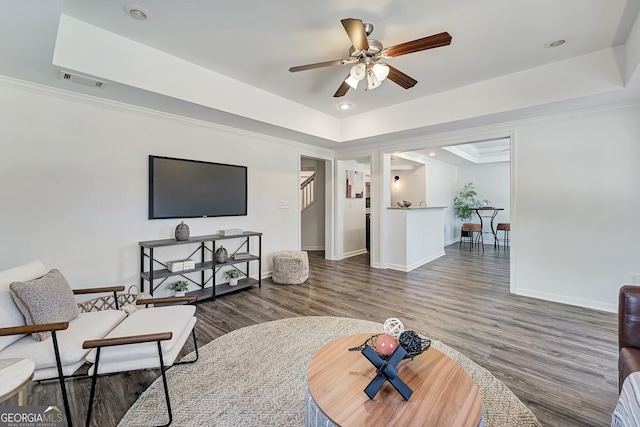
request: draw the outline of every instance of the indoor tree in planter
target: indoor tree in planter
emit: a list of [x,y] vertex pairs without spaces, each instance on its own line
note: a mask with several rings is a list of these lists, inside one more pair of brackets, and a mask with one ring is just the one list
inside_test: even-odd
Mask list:
[[490,201],[485,199],[481,201],[476,199],[477,193],[474,188],[474,183],[466,183],[460,191],[454,198],[454,215],[464,223],[470,221],[474,213],[473,209],[476,208],[491,205]]

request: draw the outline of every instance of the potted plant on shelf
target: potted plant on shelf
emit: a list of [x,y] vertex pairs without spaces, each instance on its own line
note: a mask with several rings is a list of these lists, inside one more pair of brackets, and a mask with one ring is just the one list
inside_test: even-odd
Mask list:
[[246,274],[240,270],[235,268],[234,269],[228,270],[224,273],[229,279],[229,286],[236,286],[238,283],[238,279]]
[[188,282],[183,280],[179,281],[177,281],[172,283],[169,285],[169,289],[174,291],[174,295],[177,296],[184,296],[186,292],[188,289]]

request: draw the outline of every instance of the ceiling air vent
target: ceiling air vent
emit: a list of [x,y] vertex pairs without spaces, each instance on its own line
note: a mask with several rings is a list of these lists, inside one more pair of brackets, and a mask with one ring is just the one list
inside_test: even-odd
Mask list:
[[107,83],[87,77],[76,74],[74,74],[64,71],[60,70],[58,78],[89,86],[99,88],[104,87]]

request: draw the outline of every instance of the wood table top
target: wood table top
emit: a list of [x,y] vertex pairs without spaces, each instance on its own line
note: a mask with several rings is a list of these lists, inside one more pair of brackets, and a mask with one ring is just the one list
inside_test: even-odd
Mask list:
[[414,358],[401,361],[398,365],[398,375],[414,392],[407,402],[387,381],[372,401],[363,391],[376,374],[376,368],[358,351],[347,351],[364,343],[373,334],[359,334],[338,339],[322,347],[313,357],[308,369],[308,384],[310,393],[317,405],[330,420],[340,426],[403,426],[468,426],[477,427],[482,417],[482,400],[476,385],[467,373],[452,359],[433,348]]

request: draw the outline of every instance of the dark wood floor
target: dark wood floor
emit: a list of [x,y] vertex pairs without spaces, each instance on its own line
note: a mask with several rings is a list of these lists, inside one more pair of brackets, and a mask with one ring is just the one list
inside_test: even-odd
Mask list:
[[[535,414],[544,426],[609,426],[617,398],[617,319],[615,314],[586,309],[517,296],[509,294],[509,254],[487,246],[485,252],[458,250],[457,244],[446,247],[447,255],[409,273],[369,268],[367,254],[340,261],[325,261],[321,252],[310,252],[310,280],[304,285],[275,285],[264,279],[262,289],[254,288],[220,297],[215,301],[199,302],[197,332],[201,345],[226,333],[245,326],[293,316],[318,315],[342,316],[382,322],[389,317],[401,318],[407,328],[441,341],[465,354],[501,379]],[[155,370],[105,376],[99,382],[94,426],[115,425],[142,392],[159,375]],[[89,380],[71,380],[69,384],[75,424],[84,424]],[[30,385],[30,403],[46,405],[60,402],[58,386],[54,381]],[[188,344],[184,351],[191,351]]]

